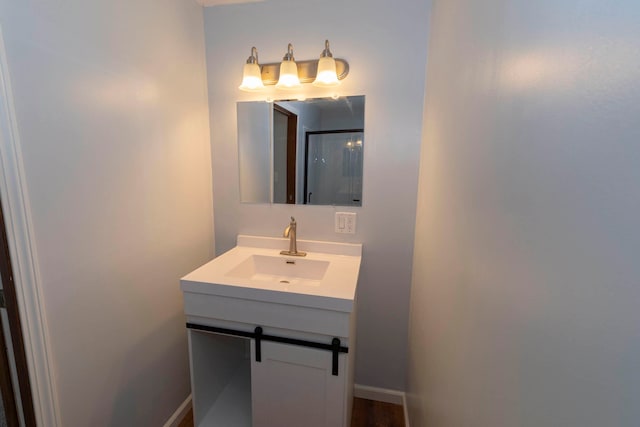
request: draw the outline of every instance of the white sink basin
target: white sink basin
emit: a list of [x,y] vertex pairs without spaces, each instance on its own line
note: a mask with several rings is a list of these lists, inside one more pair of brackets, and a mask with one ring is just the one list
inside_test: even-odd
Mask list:
[[227,276],[247,279],[258,281],[276,282],[286,284],[297,284],[304,285],[319,286],[329,266],[329,261],[281,256],[250,255],[250,256],[228,272]]
[[239,235],[236,247],[218,257],[190,273],[181,279],[181,287],[185,294],[206,294],[219,296],[310,307],[348,312],[353,309],[360,266],[362,245],[356,244],[298,240],[298,250],[307,252],[307,257],[296,257],[279,254],[281,250],[288,249],[289,239]]

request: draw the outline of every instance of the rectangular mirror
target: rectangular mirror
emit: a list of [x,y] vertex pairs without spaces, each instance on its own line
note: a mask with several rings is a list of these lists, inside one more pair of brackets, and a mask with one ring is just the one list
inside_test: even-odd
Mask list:
[[237,102],[239,170],[240,174],[240,200],[244,203],[279,203],[348,206],[362,206],[363,153],[364,143],[364,95],[351,97],[308,99],[301,101],[249,102]]

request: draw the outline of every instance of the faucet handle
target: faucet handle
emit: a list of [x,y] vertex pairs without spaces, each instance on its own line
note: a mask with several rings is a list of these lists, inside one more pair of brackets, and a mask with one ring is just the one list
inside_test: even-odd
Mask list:
[[291,217],[291,224],[295,224],[296,222],[295,218],[292,216]]

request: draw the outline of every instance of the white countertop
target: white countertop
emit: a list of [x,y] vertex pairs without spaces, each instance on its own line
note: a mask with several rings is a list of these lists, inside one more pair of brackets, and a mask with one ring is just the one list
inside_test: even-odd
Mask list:
[[[362,244],[339,243],[301,240],[297,241],[298,250],[307,252],[307,257],[301,258],[279,254],[281,250],[288,250],[289,239],[239,235],[236,247],[198,268],[181,279],[181,289],[185,292],[197,293],[307,307],[346,312],[353,311],[361,259]],[[276,281],[253,280],[249,278],[235,277],[227,273],[252,255],[279,257],[288,260],[304,259],[330,262],[323,278],[313,285],[280,283]]]

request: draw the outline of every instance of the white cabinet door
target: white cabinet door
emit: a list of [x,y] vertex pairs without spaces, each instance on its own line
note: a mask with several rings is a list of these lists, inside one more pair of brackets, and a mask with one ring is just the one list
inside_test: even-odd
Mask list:
[[339,355],[339,376],[332,375],[332,353],[329,351],[265,341],[261,342],[261,362],[255,362],[255,341],[251,342],[252,360],[251,368],[253,427],[340,427],[344,425],[346,407],[345,403],[346,373],[346,354]]

